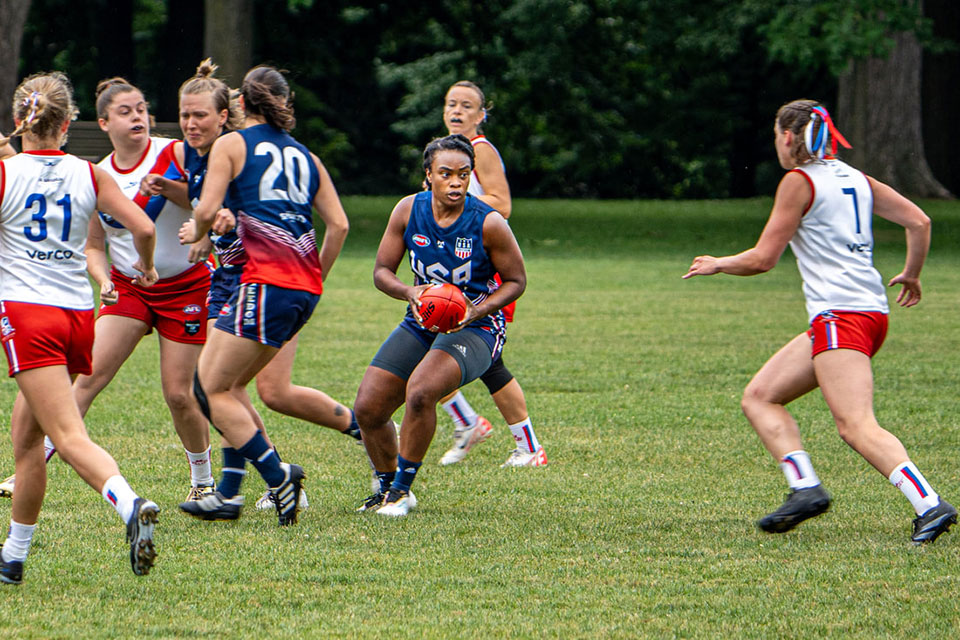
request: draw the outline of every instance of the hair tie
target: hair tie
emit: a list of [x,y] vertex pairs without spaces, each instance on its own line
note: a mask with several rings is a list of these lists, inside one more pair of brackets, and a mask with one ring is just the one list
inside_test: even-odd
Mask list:
[[[809,154],[818,159],[835,157],[839,144],[848,149],[853,148],[837,129],[825,107],[819,105],[812,108],[810,120],[805,130],[805,141]],[[813,130],[815,122],[818,118],[823,122],[814,141]],[[828,157],[826,153],[827,133],[832,147]]]
[[23,105],[29,107],[30,111],[26,118],[25,122],[28,126],[35,119],[37,112],[37,106],[41,93],[34,91],[24,100]]

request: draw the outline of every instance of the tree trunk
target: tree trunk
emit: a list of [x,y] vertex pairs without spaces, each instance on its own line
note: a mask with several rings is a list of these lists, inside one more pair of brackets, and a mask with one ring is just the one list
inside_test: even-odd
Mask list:
[[31,2],[27,0],[0,0],[0,132],[7,134],[14,129],[11,110],[11,99],[18,82],[18,71],[20,52],[24,29]]
[[926,160],[922,135],[921,108],[921,71],[922,49],[912,33],[899,33],[894,36],[896,44],[887,59],[873,58],[853,61],[849,70],[839,78],[838,125],[854,148],[842,154],[854,165],[873,177],[912,197],[949,198],[953,196],[934,177]]
[[218,76],[232,87],[239,87],[244,76],[251,66],[253,41],[253,7],[252,0],[205,0],[205,16],[204,55],[212,57],[214,62],[219,65]]

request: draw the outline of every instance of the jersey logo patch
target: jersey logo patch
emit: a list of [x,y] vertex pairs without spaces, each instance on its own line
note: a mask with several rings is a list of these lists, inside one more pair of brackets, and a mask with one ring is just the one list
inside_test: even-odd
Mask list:
[[429,239],[425,236],[421,234],[414,234],[412,238],[415,244],[420,247],[427,247],[430,243]]
[[195,315],[200,313],[203,309],[198,305],[194,304],[190,304],[183,308],[183,312],[188,315]]
[[456,239],[455,250],[455,255],[461,259],[468,259],[472,254],[472,238],[465,238],[459,237]]

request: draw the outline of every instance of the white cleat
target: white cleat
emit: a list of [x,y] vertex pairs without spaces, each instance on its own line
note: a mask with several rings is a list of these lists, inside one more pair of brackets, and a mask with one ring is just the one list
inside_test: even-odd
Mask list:
[[15,479],[15,475],[11,475],[1,482],[0,483],[0,497],[7,497],[12,498],[14,490]]
[[[255,508],[260,511],[274,510],[275,507],[272,495],[268,489],[255,503]],[[298,505],[300,510],[305,510],[310,506],[304,489],[301,488],[300,496]]]
[[440,460],[440,465],[448,465],[457,463],[463,460],[473,446],[487,439],[491,434],[493,430],[490,422],[482,416],[478,416],[476,421],[473,426],[454,429],[454,445],[448,451],[444,453]]
[[417,507],[417,500],[414,494],[410,491],[402,491],[391,489],[386,496],[382,505],[375,512],[381,515],[396,517],[401,517],[406,516],[409,511]]
[[520,467],[533,467],[546,466],[548,463],[544,448],[542,446],[535,452],[528,452],[518,448],[513,450],[507,460],[501,466],[501,468]]

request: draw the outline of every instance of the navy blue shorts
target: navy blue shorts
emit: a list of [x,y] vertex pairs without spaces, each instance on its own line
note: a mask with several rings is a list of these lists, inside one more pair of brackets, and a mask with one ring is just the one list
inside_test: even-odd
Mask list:
[[229,301],[240,285],[240,279],[243,272],[242,268],[231,268],[221,267],[216,269],[212,275],[210,289],[207,296],[208,320],[218,318],[222,309]]
[[215,328],[237,336],[247,338],[269,346],[280,348],[289,340],[306,324],[319,300],[319,295],[300,290],[288,289],[274,285],[258,283],[243,283],[234,293],[227,304],[223,306],[215,324]]

